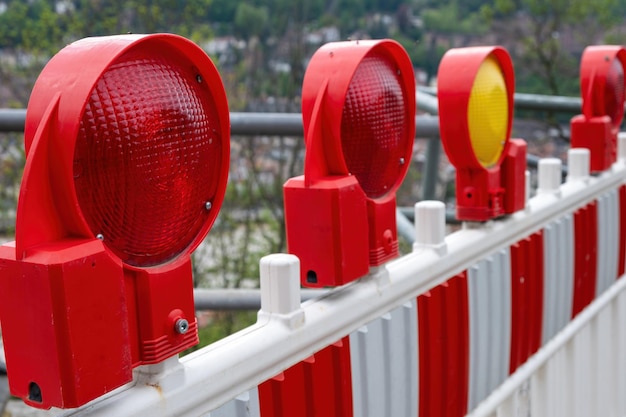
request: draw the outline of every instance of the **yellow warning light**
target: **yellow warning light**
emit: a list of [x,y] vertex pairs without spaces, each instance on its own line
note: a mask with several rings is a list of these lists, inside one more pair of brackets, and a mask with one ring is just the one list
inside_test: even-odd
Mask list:
[[481,64],[476,75],[470,94],[467,117],[471,144],[476,158],[483,166],[487,168],[492,166],[498,162],[508,138],[509,114],[508,92],[500,65],[493,56],[489,56]]
[[514,73],[511,57],[504,48],[496,46],[451,49],[443,56],[438,73],[438,91],[440,132],[443,145],[449,160],[456,167],[456,196],[457,218],[466,221],[485,221],[521,210],[525,205],[525,191],[526,143],[521,139],[510,139],[513,115]]

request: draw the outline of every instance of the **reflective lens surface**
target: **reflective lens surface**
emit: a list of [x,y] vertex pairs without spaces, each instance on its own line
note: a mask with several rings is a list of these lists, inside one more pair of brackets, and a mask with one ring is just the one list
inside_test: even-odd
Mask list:
[[74,184],[80,208],[94,235],[102,238],[106,246],[129,265],[152,266],[169,261],[184,251],[201,231],[210,214],[206,203],[214,199],[220,178],[222,137],[214,102],[202,78],[187,59],[175,51],[166,48],[158,53],[132,50],[118,58],[99,79],[84,109],[74,155]]
[[476,159],[485,167],[490,167],[497,163],[507,140],[507,135],[509,112],[506,85],[502,71],[497,61],[493,56],[489,56],[481,65],[477,73],[470,94],[467,117],[471,143]]
[[357,69],[349,86],[342,115],[341,134],[342,149],[349,172],[356,177],[367,196],[371,198],[381,197],[398,186],[401,179],[404,164],[409,162],[407,152],[414,139],[407,134],[407,115],[405,103],[408,98],[404,96],[398,71],[386,56],[373,53],[364,58]]

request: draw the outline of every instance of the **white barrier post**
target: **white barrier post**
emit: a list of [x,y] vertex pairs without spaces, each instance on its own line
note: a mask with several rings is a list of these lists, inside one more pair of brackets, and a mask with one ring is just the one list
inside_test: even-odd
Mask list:
[[423,201],[415,204],[415,241],[413,245],[413,251],[423,248],[432,248],[440,255],[447,253],[447,248],[445,242],[445,204],[439,201]]
[[259,313],[261,316],[266,314],[283,316],[290,328],[298,327],[304,323],[304,313],[301,308],[300,285],[300,264],[299,260],[295,255],[285,254],[273,254],[261,258],[260,265],[261,309]]
[[554,158],[547,158],[539,161],[538,168],[538,185],[537,194],[553,194],[560,195],[562,163],[560,159]]
[[586,180],[589,178],[590,170],[590,151],[586,148],[573,148],[568,151],[568,172],[567,181]]
[[626,132],[621,132],[619,133],[618,134],[618,142],[617,146],[618,150],[618,161],[622,161],[626,162]]

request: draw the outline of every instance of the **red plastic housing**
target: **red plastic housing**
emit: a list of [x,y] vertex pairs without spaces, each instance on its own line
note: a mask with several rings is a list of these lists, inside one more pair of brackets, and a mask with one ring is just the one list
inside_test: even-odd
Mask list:
[[3,338],[11,393],[33,406],[48,408],[52,406],[76,407],[132,379],[131,345],[127,326],[128,316],[121,263],[107,254],[99,240],[68,240],[41,246],[20,261],[15,260],[15,245],[7,244],[0,247],[0,265],[2,276],[0,289]]
[[160,34],[85,38],[66,47],[48,63],[35,84],[26,114],[25,143],[27,157],[18,205],[15,241],[0,247],[0,314],[11,392],[35,408],[75,408],[132,380],[132,369],[139,365],[159,362],[197,343],[190,255],[207,234],[216,217],[223,199],[228,175],[230,125],[225,93],[217,70],[205,53],[193,43],[176,35]]
[[587,148],[590,152],[590,172],[599,172],[607,169],[616,161],[617,153],[617,130],[613,128],[612,122],[609,116],[603,116],[588,118],[583,114],[575,116],[571,120],[570,126],[571,132],[571,148]]
[[[525,183],[526,149],[524,141],[520,139],[513,141],[509,140],[512,123],[514,84],[514,72],[510,56],[504,48],[491,46],[451,49],[443,56],[438,73],[438,88],[440,133],[449,161],[457,168],[456,181],[457,219],[465,221],[485,221],[520,210],[525,206]],[[494,58],[499,65],[505,86],[508,105],[508,116],[505,142],[498,160],[492,165],[486,166],[478,160],[473,145],[470,131],[469,110],[470,97],[478,71],[487,58]]]
[[303,285],[320,287],[341,285],[365,275],[371,266],[377,266],[397,256],[398,248],[395,214],[395,192],[405,176],[411,160],[415,129],[415,83],[412,65],[406,51],[394,40],[329,43],[323,46],[312,57],[304,79],[302,105],[306,150],[304,176],[289,180],[284,187],[286,228],[288,250],[299,257],[301,262],[301,278]]
[[581,81],[581,95],[583,102],[583,114],[575,116],[571,121],[571,146],[590,149],[590,172],[599,172],[607,169],[617,160],[617,134],[623,118],[624,112],[625,91],[624,70],[626,63],[626,50],[621,46],[605,46],[590,46],[585,49],[581,61],[580,73]]
[[[289,246],[290,252],[298,254],[303,270],[303,282],[308,286],[342,285],[348,282],[347,277],[358,277],[367,274],[370,265],[366,261],[369,253],[367,221],[366,198],[354,176],[337,177],[319,181],[315,187],[306,187],[304,176],[288,179],[285,185],[284,206],[298,208],[286,211],[286,222],[288,226]],[[303,238],[292,238],[299,235]]]
[[510,214],[524,209],[526,202],[526,165],[527,145],[525,141],[521,139],[510,139],[508,148],[501,165],[501,183],[505,191],[503,198],[503,209],[505,214]]

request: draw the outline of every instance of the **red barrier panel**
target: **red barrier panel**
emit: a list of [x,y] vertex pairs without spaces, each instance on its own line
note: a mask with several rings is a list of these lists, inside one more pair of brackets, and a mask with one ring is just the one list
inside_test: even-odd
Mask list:
[[619,189],[619,248],[617,270],[617,278],[621,277],[625,273],[626,253],[626,185],[622,185]]
[[543,282],[544,278],[543,261],[544,250],[543,231],[539,231],[511,246],[511,338],[510,373],[512,373],[534,353],[538,350],[541,345],[543,310]]
[[595,201],[578,210],[574,214],[574,238],[575,242],[574,257],[574,280],[572,317],[574,317],[595,299],[596,285],[597,263],[597,202]]
[[469,326],[467,272],[463,272],[428,292],[418,297],[419,365],[419,416],[463,416],[467,413],[469,374]]
[[259,396],[261,417],[348,417],[353,416],[349,337],[346,336],[334,344],[329,346],[303,361],[295,365],[271,379],[259,385]]

